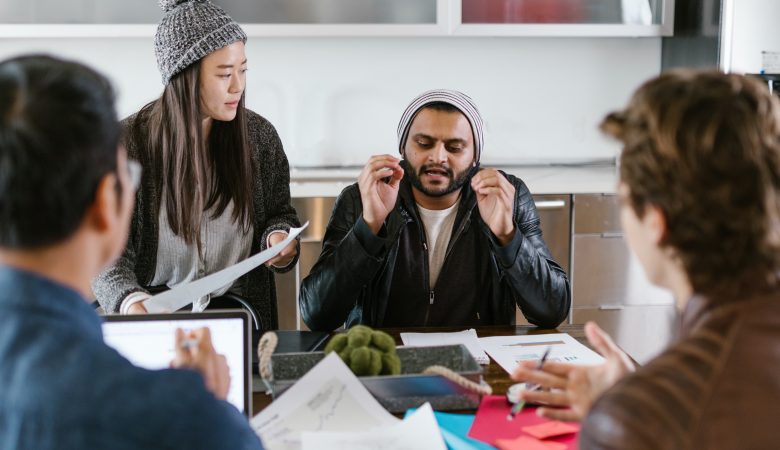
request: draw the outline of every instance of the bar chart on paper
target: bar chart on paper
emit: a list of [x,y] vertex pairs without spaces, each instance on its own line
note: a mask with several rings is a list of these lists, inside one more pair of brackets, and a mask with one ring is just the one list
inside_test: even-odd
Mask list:
[[480,343],[484,350],[508,373],[512,373],[518,362],[528,360],[539,360],[547,348],[551,348],[547,361],[551,361],[585,365],[602,363],[604,359],[599,355],[577,341],[569,335],[564,333],[551,334],[515,336],[499,336],[480,338]]

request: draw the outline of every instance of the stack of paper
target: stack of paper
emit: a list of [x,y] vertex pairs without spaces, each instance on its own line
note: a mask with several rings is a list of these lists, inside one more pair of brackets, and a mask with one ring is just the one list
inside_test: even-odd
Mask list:
[[266,449],[274,450],[279,449],[296,450],[301,448],[302,433],[325,431],[357,431],[376,430],[397,424],[399,420],[387,412],[366,389],[334,351],[327,356],[259,414],[251,420],[252,427],[261,438]]
[[267,449],[274,450],[320,449],[324,450],[377,449],[394,450],[398,449],[447,450],[430,404],[426,403],[402,422],[391,415],[381,406],[337,355],[334,351],[327,356],[259,414],[252,419],[251,424]]
[[375,430],[355,432],[303,432],[302,444],[303,450],[414,450],[447,450],[444,443],[431,407],[429,403],[425,403],[402,422]]
[[477,335],[475,329],[469,329],[458,332],[426,333],[401,333],[400,335],[404,345],[417,347],[451,345],[463,344],[478,363],[484,365],[489,364],[489,358],[481,346]]
[[502,368],[511,374],[514,370],[518,362],[526,360],[539,360],[547,348],[552,349],[546,361],[552,361],[583,365],[604,363],[604,359],[599,355],[565,333],[549,334],[514,336],[500,336],[480,338],[479,341],[482,347]]

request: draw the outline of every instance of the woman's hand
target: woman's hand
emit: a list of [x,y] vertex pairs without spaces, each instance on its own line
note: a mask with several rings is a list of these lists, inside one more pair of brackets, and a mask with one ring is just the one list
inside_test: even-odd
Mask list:
[[127,310],[127,314],[147,314],[148,312],[144,306],[142,301],[140,301],[129,306]]
[[[268,268],[272,265],[276,267],[285,267],[294,259],[298,252],[297,242],[293,240],[277,255],[265,263]],[[288,235],[288,233],[284,231],[277,231],[269,234],[268,239],[268,246],[269,248],[286,239]]]
[[615,345],[611,338],[593,322],[588,322],[585,326],[585,332],[589,342],[606,360],[603,364],[591,366],[579,366],[565,363],[549,362],[545,363],[541,370],[535,370],[536,361],[525,361],[520,364],[511,376],[515,381],[526,381],[538,384],[544,389],[537,391],[521,391],[520,398],[527,402],[546,405],[537,409],[537,414],[552,419],[570,421],[581,421],[587,414],[595,400],[604,392],[624,376],[635,369],[629,357]]

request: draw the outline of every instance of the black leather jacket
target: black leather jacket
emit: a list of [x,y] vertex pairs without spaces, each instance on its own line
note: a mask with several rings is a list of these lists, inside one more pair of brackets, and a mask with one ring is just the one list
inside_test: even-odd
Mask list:
[[[552,329],[566,318],[570,308],[570,288],[566,273],[552,259],[541,233],[538,214],[529,191],[520,178],[504,174],[516,189],[514,212],[516,231],[514,240],[502,248],[482,219],[477,208],[475,195],[468,182],[464,185],[452,235],[438,280],[433,290],[428,288],[427,248],[424,233],[408,179],[402,179],[397,205],[376,237],[362,219],[362,205],[358,185],[354,184],[344,189],[337,200],[325,234],[322,253],[308,276],[303,280],[299,298],[302,317],[310,329],[331,331],[346,323],[348,327],[358,323],[376,327],[389,326],[469,326],[514,324],[516,304],[532,324]],[[394,308],[397,319],[399,304],[403,304],[404,324],[388,323],[388,310]]]

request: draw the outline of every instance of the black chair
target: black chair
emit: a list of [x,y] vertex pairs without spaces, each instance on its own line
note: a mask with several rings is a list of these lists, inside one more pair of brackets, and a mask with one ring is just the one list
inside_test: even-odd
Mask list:
[[[254,326],[253,335],[260,332],[260,328],[261,324],[259,319],[259,315],[253,305],[246,299],[236,294],[228,292],[220,296],[212,297],[206,309],[244,309],[250,314]],[[144,288],[154,295],[169,290],[168,286],[150,286]],[[189,305],[178,311],[187,311],[191,309]]]
[[261,329],[260,324],[259,316],[253,305],[246,299],[236,294],[228,292],[220,296],[211,298],[209,304],[206,309],[244,309],[250,313],[254,327],[254,331],[257,332]]

